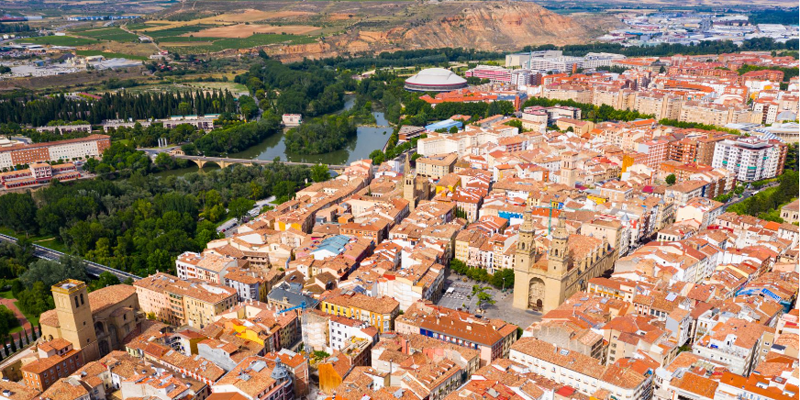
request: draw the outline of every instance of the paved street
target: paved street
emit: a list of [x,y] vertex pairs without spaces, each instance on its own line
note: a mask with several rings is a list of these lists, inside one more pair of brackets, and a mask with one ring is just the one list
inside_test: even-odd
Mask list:
[[[541,320],[541,313],[530,310],[521,310],[512,307],[513,293],[512,289],[506,289],[506,293],[502,293],[498,290],[487,284],[481,284],[488,287],[487,293],[491,294],[496,303],[486,307],[482,315],[488,318],[500,319],[517,325],[524,329],[532,323],[537,322]],[[452,273],[448,271],[445,284],[445,292],[437,304],[438,305],[453,309],[464,308],[473,313],[478,313],[477,298],[470,299],[473,286],[478,283],[467,278],[467,283],[463,281],[464,277]]]

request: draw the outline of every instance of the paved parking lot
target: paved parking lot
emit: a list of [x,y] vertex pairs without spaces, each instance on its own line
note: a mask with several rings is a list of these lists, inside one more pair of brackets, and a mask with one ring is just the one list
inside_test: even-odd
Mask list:
[[[512,307],[513,295],[513,289],[506,289],[506,294],[500,291],[487,284],[480,284],[489,288],[486,293],[491,294],[496,303],[493,305],[487,305],[485,309],[479,313],[477,303],[477,298],[470,299],[473,286],[479,283],[468,279],[465,283],[462,276],[453,274],[448,271],[444,288],[445,292],[437,304],[444,307],[455,309],[461,308],[475,314],[480,314],[486,317],[499,319],[519,326],[524,329],[532,323],[537,322],[541,320],[541,313],[530,310],[521,310]],[[450,288],[454,289],[448,293]]]

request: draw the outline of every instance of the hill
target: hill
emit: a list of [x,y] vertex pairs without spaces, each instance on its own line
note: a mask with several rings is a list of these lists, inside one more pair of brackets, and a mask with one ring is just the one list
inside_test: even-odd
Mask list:
[[[147,23],[146,33],[158,37],[160,31],[182,32],[180,37],[168,37],[177,51],[189,52],[203,49],[186,45],[206,45],[204,36],[226,34],[242,38],[241,33],[272,32],[286,36],[286,40],[261,46],[269,53],[285,60],[299,59],[303,57],[326,57],[361,52],[377,52],[394,50],[457,47],[505,51],[514,50],[530,45],[551,43],[556,45],[584,43],[602,34],[607,25],[587,23],[572,16],[559,15],[531,2],[483,1],[420,2],[412,1],[317,1],[293,2],[271,1],[264,2],[242,1],[197,1],[189,8],[185,2],[153,17],[151,23]],[[230,51],[244,51],[245,45],[236,49],[229,47]],[[314,40],[299,40],[300,35]],[[192,29],[193,25],[201,26],[205,29]]]

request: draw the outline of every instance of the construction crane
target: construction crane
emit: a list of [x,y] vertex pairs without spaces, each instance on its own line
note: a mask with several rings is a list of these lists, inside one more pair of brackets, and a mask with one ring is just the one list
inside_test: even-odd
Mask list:
[[531,206],[531,208],[540,209],[547,209],[549,210],[548,219],[548,229],[547,234],[550,235],[551,231],[551,225],[553,213],[554,208],[555,209],[560,210],[559,203],[555,202],[551,202],[549,206]]
[[276,315],[280,315],[284,313],[298,309],[302,309],[300,310],[303,311],[306,309],[306,304],[305,302],[301,302],[298,306],[296,306],[282,310],[276,313]]

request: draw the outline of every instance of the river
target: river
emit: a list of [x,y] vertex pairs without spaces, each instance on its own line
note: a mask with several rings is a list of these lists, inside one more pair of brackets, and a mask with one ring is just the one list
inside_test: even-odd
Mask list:
[[[356,137],[344,148],[333,152],[314,155],[302,155],[286,153],[283,133],[270,136],[260,143],[242,152],[229,154],[229,158],[271,160],[277,157],[284,161],[305,162],[344,165],[356,160],[368,158],[370,153],[377,149],[381,149],[388,139],[393,130],[382,112],[373,112],[377,126],[358,126]],[[355,103],[355,97],[351,95],[346,95],[344,110],[352,108]]]
[[[377,149],[382,149],[391,134],[393,129],[387,121],[383,112],[373,112],[377,126],[358,126],[356,137],[344,148],[333,152],[314,155],[287,154],[284,139],[284,133],[271,135],[260,143],[240,152],[227,155],[228,158],[272,160],[278,157],[284,161],[304,162],[345,165],[353,161],[368,158],[370,153]],[[179,175],[199,171],[196,165],[185,168],[156,173],[160,176]],[[355,95],[345,95],[344,111],[351,109],[355,103]],[[212,164],[202,169],[209,172],[219,167]]]

